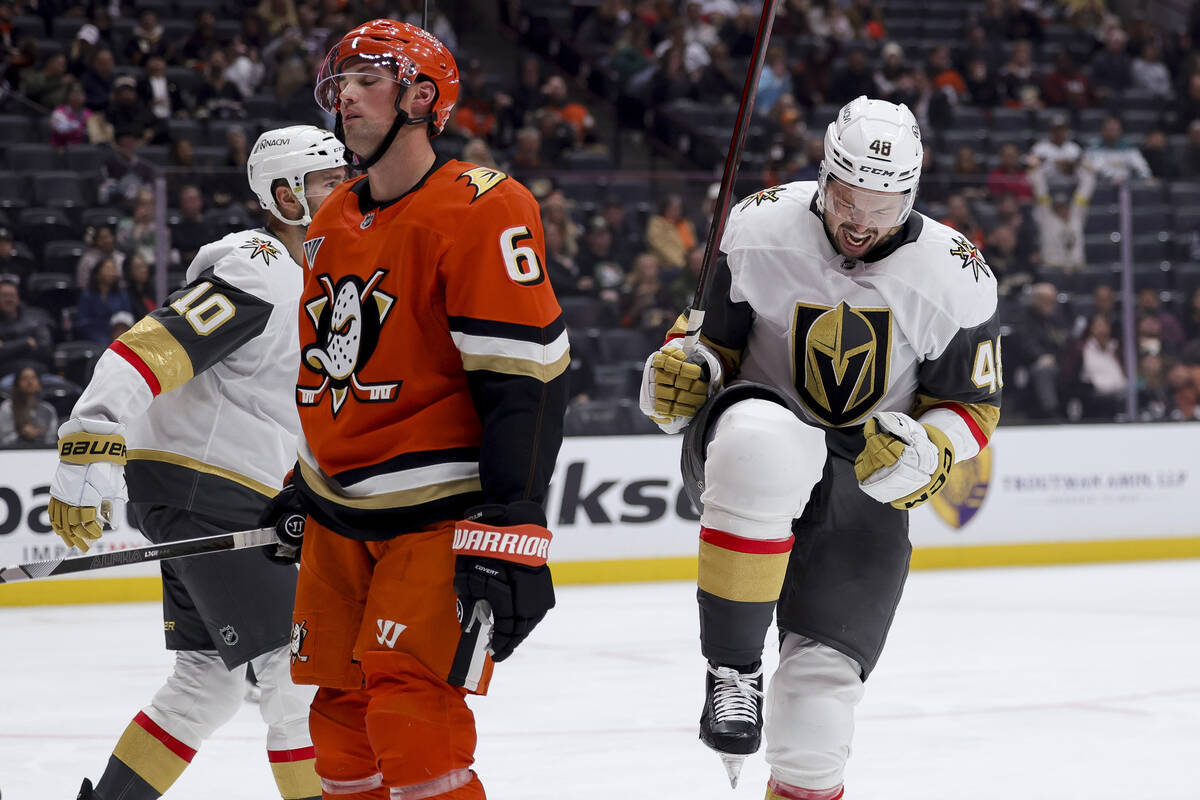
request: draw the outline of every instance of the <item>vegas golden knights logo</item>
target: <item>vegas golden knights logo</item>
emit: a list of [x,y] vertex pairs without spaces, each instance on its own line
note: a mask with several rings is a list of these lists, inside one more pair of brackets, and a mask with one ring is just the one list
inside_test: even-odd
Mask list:
[[360,402],[390,402],[396,398],[401,383],[365,383],[357,375],[366,365],[379,341],[380,331],[396,299],[377,288],[387,270],[377,270],[365,281],[357,275],[347,275],[334,284],[328,275],[322,274],[318,278],[323,294],[305,302],[304,307],[316,331],[316,341],[302,349],[303,366],[323,378],[318,386],[297,385],[297,404],[304,406],[320,404],[327,391],[331,397],[331,409],[335,419],[350,393]]
[[793,326],[793,379],[800,398],[809,411],[828,426],[841,426],[860,422],[883,398],[887,390],[891,337],[891,310],[886,308],[853,308],[843,301],[837,308],[797,303]]

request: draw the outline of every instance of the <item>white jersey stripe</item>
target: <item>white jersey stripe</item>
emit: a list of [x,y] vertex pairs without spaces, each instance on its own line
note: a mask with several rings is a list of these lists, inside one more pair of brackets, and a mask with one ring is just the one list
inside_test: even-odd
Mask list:
[[497,356],[532,362],[544,366],[553,364],[563,357],[569,350],[568,334],[565,330],[551,342],[545,345],[540,345],[532,342],[496,337],[488,337],[451,331],[451,335],[456,346],[465,355]]

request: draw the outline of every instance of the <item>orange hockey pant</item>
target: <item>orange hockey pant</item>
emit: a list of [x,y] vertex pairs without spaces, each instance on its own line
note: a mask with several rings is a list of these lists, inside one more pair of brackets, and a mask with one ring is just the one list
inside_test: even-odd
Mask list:
[[464,699],[468,693],[486,694],[493,664],[477,632],[462,634],[453,580],[452,523],[378,542],[363,542],[342,537],[309,517],[305,531],[292,634],[292,672],[295,682],[320,686],[310,711],[310,727],[325,798],[332,800],[422,800],[482,800],[485,792],[471,768],[476,740],[474,718]]

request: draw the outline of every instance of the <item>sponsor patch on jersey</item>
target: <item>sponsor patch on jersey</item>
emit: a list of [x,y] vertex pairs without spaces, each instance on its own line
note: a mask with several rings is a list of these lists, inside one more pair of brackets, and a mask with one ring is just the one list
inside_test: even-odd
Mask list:
[[957,236],[952,241],[955,246],[951,248],[950,254],[962,259],[961,269],[971,268],[977,283],[981,273],[991,276],[991,272],[979,249],[962,236]]
[[793,380],[800,398],[808,410],[822,422],[831,426],[841,426],[861,422],[884,397],[888,388],[891,339],[891,310],[887,308],[852,308],[844,301],[836,307],[797,303],[792,330],[793,354]]
[[787,186],[776,186],[761,190],[745,198],[741,203],[738,210],[745,210],[752,203],[757,207],[766,202],[777,202],[779,199],[779,193],[786,191]]
[[987,446],[972,458],[955,465],[941,491],[930,499],[930,506],[946,524],[955,529],[961,529],[978,513],[986,497],[989,488],[992,469],[992,446]]
[[474,196],[470,202],[474,202],[507,178],[507,174],[493,168],[478,166],[459,174],[458,179],[467,178],[469,185],[474,188],[475,192]]
[[260,256],[266,264],[270,264],[271,258],[279,258],[280,252],[274,243],[269,240],[256,237],[252,237],[249,241],[239,247],[242,249],[246,249],[250,251],[250,260]]
[[396,398],[401,382],[367,383],[360,380],[357,374],[366,366],[378,343],[381,329],[396,299],[378,289],[378,285],[388,271],[379,269],[366,281],[356,275],[345,275],[335,285],[327,273],[317,277],[324,293],[320,296],[305,301],[304,307],[316,330],[315,342],[302,350],[302,365],[323,379],[318,386],[297,385],[297,404],[304,406],[319,405],[327,392],[331,395],[331,409],[335,419],[350,393],[360,402],[390,402]]

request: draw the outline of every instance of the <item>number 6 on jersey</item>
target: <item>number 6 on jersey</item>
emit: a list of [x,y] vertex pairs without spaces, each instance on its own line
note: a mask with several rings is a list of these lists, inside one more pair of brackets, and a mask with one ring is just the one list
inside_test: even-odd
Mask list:
[[500,236],[500,246],[507,272],[511,279],[520,284],[531,285],[540,283],[543,278],[543,270],[535,250],[526,244],[517,245],[534,237],[527,226],[521,225],[505,229]]

